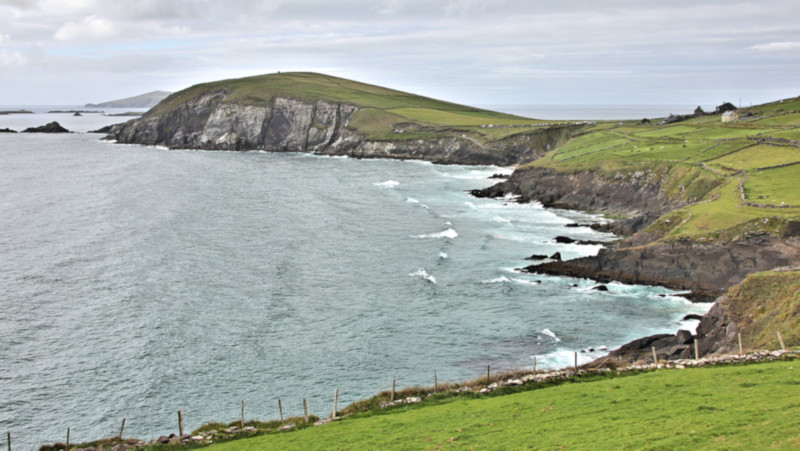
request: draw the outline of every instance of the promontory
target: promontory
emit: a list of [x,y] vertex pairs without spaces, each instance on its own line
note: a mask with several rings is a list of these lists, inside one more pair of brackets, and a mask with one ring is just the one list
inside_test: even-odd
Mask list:
[[328,155],[345,155],[363,158],[419,159],[441,163],[509,165],[530,162],[563,143],[587,124],[562,121],[551,123],[460,105],[326,75],[311,73],[278,73],[197,85],[171,95],[141,117],[103,130],[119,142],[182,148],[217,150],[254,150],[304,152]]

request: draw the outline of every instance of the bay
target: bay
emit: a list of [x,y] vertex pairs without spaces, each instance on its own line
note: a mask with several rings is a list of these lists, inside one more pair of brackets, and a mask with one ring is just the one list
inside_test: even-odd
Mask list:
[[278,398],[288,415],[300,415],[304,396],[312,413],[328,415],[335,388],[340,390],[340,406],[389,388],[394,377],[400,387],[432,384],[434,370],[440,381],[469,379],[483,374],[488,363],[495,369],[529,367],[535,354],[541,367],[569,365],[576,350],[582,363],[604,353],[579,351],[615,346],[644,335],[695,326],[680,319],[687,313],[703,313],[709,305],[689,303],[664,288],[609,284],[610,292],[591,291],[592,281],[518,273],[528,255],[561,253],[565,259],[594,254],[600,247],[554,243],[555,235],[598,241],[614,238],[587,228],[565,228],[566,223],[602,220],[589,215],[502,200],[472,198],[466,191],[491,185],[490,175],[512,169],[252,152],[208,152],[119,145],[99,140],[101,135],[82,133],[65,135],[0,135],[0,412],[0,430],[11,431],[16,450],[62,440],[68,426],[75,442],[116,435],[122,418],[126,418],[126,436],[152,437],[176,431],[176,411],[182,410],[187,431],[209,421],[237,420],[242,399],[247,418],[278,418]]

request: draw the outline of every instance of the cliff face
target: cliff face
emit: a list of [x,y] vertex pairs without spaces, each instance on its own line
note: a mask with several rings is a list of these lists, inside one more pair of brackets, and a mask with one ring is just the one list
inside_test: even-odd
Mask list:
[[499,197],[510,193],[521,195],[523,200],[541,201],[545,206],[625,215],[629,218],[611,224],[607,229],[623,234],[637,233],[613,247],[603,250],[596,256],[529,266],[525,270],[530,272],[586,278],[606,282],[614,280],[626,283],[666,286],[673,289],[693,291],[696,298],[712,300],[743,280],[747,274],[800,263],[800,238],[788,236],[781,237],[765,234],[749,236],[732,242],[702,243],[686,239],[652,242],[656,237],[639,231],[662,215],[688,203],[680,199],[670,199],[656,177],[639,172],[627,179],[605,178],[594,172],[563,173],[552,169],[535,167],[516,171],[507,181],[473,193],[478,196]]
[[524,269],[531,272],[584,277],[606,282],[614,280],[626,283],[652,285],[660,285],[679,290],[691,290],[696,298],[710,302],[741,281],[750,273],[770,270],[777,267],[796,265],[800,256],[800,237],[782,238],[765,234],[760,234],[729,243],[711,244],[702,244],[687,239],[628,248],[604,249],[597,256],[531,266]]
[[564,126],[538,130],[501,140],[485,145],[454,132],[449,136],[426,139],[412,139],[381,141],[367,139],[348,126],[351,118],[360,109],[353,105],[323,101],[309,102],[277,97],[269,104],[258,106],[224,102],[229,92],[222,90],[205,94],[185,102],[165,113],[152,110],[141,118],[108,129],[109,137],[119,142],[182,148],[217,150],[254,150],[306,152],[330,155],[344,155],[365,158],[421,159],[441,163],[510,165],[534,160],[551,147],[566,139],[575,127]]
[[627,181],[604,178],[593,172],[564,173],[548,168],[534,167],[516,171],[508,180],[483,190],[477,190],[472,193],[479,197],[501,197],[507,194],[514,194],[522,196],[522,201],[536,200],[549,207],[624,215],[629,218],[611,224],[607,229],[616,233],[627,235],[640,230],[663,214],[684,204],[680,201],[671,201],[662,189],[660,183],[642,173],[637,173]]

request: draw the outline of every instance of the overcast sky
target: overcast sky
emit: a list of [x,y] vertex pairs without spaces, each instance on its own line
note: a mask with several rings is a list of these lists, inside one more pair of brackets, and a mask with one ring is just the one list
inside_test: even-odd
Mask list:
[[507,104],[641,104],[716,105],[723,101],[757,103],[800,95],[800,0],[724,1],[689,0],[649,1],[605,0],[510,1],[498,0],[223,0],[0,0],[0,105],[45,104],[62,105],[104,101],[159,90],[176,91],[199,82],[282,71],[311,71],[320,72],[470,105]]

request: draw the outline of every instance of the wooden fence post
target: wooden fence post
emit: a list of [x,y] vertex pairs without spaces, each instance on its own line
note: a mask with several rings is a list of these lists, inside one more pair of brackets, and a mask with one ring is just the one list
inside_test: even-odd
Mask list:
[[282,408],[282,404],[280,399],[278,399],[279,412],[280,416],[281,423],[285,422],[284,421],[283,413]]
[[535,355],[533,358],[533,373],[536,373],[537,359]]
[[123,418],[121,427],[118,440],[119,440],[121,443],[126,420],[127,419]]
[[487,364],[487,383],[489,382],[490,378],[490,364]]
[[7,434],[7,439],[8,451],[11,451],[11,435],[9,431]]
[[742,341],[741,336],[741,332],[737,333],[738,337],[739,355],[742,355],[743,353]]
[[434,370],[434,393],[438,392],[438,381],[437,374],[436,370]]
[[578,352],[574,352],[574,375],[577,375],[578,371],[578,367],[577,362],[578,358],[577,357]]
[[244,429],[244,402],[242,399],[241,404],[241,429]]
[[183,425],[182,412],[180,409],[178,412],[179,432],[179,434],[182,438],[183,434]]
[[70,429],[68,426],[66,440],[65,451],[68,451],[69,449],[70,433]]
[[308,413],[307,404],[306,398],[303,398],[304,417],[304,421],[307,423],[309,421],[309,417]]
[[656,365],[658,364],[657,353],[656,354],[656,349],[653,345],[652,350],[652,351],[654,363]]
[[781,347],[781,349],[785,351],[786,349],[784,342],[781,335],[780,331],[778,329],[777,334]]
[[338,406],[338,392],[339,394],[338,387],[335,391],[333,409],[331,413],[331,419],[335,419],[336,417]]
[[699,349],[698,342],[695,338],[694,343],[695,357],[695,361],[699,360]]
[[394,402],[395,398],[395,393],[396,379],[393,378],[392,385],[390,402]]

